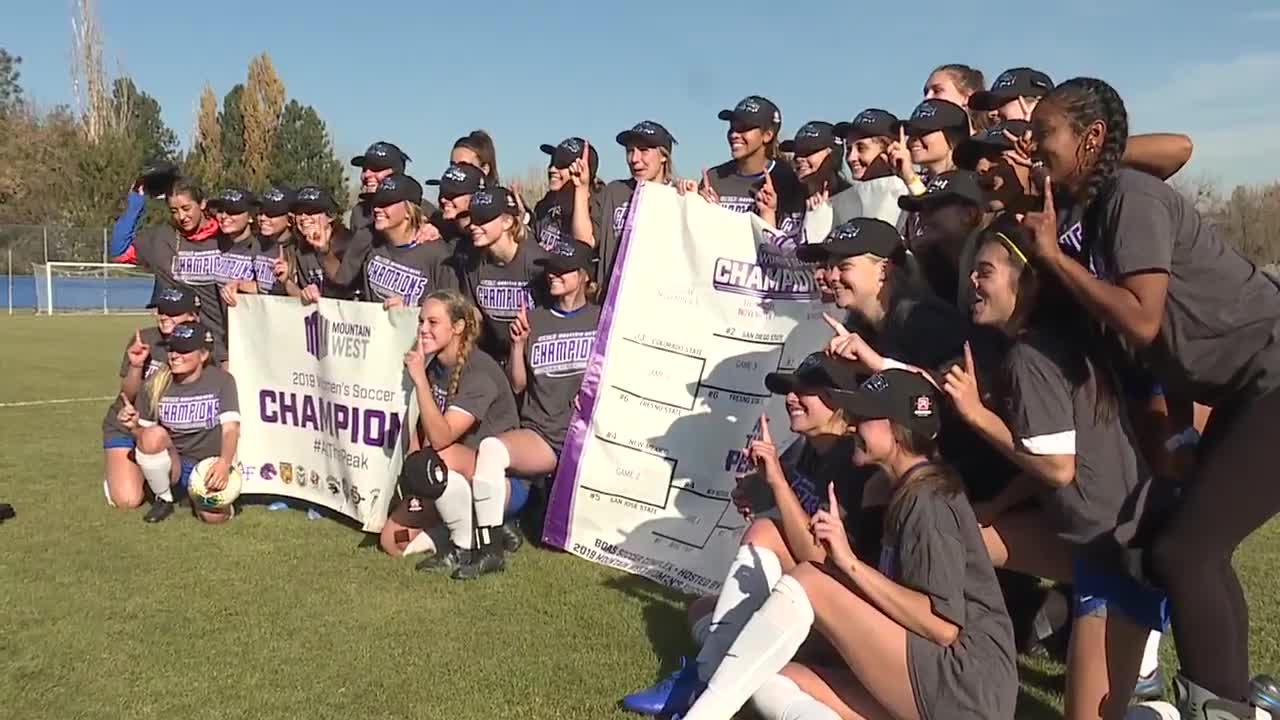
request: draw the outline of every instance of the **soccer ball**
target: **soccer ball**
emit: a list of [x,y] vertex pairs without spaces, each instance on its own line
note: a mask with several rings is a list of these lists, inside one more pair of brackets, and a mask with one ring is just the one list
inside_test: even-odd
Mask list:
[[1159,701],[1148,701],[1131,706],[1125,716],[1125,720],[1179,720],[1180,715],[1176,707],[1167,702]]
[[242,484],[242,478],[237,464],[232,464],[229,469],[226,487],[219,491],[210,491],[206,489],[205,484],[206,479],[213,465],[217,460],[217,456],[203,459],[193,468],[188,481],[188,493],[196,507],[203,509],[215,509],[224,508],[231,505],[241,492]]

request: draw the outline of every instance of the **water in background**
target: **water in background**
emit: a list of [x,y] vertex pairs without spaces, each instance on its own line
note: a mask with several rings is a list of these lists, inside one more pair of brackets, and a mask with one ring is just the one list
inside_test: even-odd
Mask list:
[[[55,277],[53,281],[54,311],[85,311],[100,310],[105,308],[144,310],[152,297],[153,277],[124,277],[118,276],[107,279],[91,277]],[[37,309],[36,276],[26,275],[14,276],[0,276],[0,307],[9,307],[10,289],[12,289],[12,308]]]

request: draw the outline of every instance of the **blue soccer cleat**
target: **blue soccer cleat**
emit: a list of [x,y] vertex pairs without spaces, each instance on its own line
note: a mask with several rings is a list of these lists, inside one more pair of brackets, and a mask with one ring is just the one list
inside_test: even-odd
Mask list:
[[1274,718],[1280,718],[1280,685],[1269,675],[1257,675],[1251,682],[1251,695],[1250,700],[1253,705],[1266,711]]
[[686,713],[706,685],[698,676],[696,663],[690,664],[682,657],[680,669],[650,687],[625,696],[622,701],[623,708],[634,713],[652,716],[674,716]]

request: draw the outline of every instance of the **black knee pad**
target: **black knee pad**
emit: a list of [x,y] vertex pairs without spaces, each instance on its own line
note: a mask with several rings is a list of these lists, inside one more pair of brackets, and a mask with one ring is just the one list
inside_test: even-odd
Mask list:
[[399,487],[402,497],[416,497],[433,501],[437,499],[443,494],[448,482],[448,470],[445,464],[434,449],[426,448],[412,453],[405,458],[399,480]]

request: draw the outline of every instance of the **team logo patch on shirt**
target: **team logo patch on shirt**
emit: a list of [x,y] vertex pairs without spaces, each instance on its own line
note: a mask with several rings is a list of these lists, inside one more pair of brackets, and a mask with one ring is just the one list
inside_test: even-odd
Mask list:
[[166,397],[162,399],[158,409],[158,423],[170,431],[187,432],[210,429],[217,426],[220,412],[220,401],[216,394],[204,394],[206,395]]
[[556,333],[538,338],[530,347],[530,365],[535,375],[551,377],[563,377],[579,375],[585,372],[593,348],[595,331],[578,331],[576,332]]
[[712,282],[714,288],[720,291],[764,298],[810,300],[817,298],[816,284],[812,266],[800,261],[792,254],[785,253],[770,243],[761,243],[758,248],[757,262],[753,263],[727,258],[717,258],[714,266]]
[[517,280],[498,280],[482,279],[477,284],[475,291],[476,302],[486,315],[494,319],[509,321],[514,319],[521,308],[533,307],[534,302],[526,282]]
[[172,274],[176,280],[187,284],[202,285],[215,284],[221,275],[221,267],[222,253],[216,249],[210,250],[179,250],[173,259],[171,267]]
[[252,256],[230,253],[224,253],[219,264],[218,277],[219,282],[224,283],[243,280],[248,280],[254,278],[254,262]]
[[927,395],[916,396],[914,403],[914,409],[913,414],[917,417],[925,418],[930,417],[934,414],[932,399]]
[[375,255],[370,260],[367,275],[370,286],[379,299],[385,299],[396,296],[404,300],[406,305],[417,305],[425,291],[428,281],[419,270],[403,265],[383,256]]

